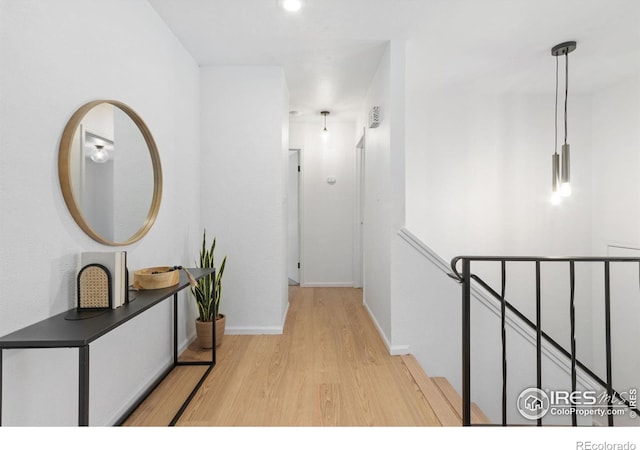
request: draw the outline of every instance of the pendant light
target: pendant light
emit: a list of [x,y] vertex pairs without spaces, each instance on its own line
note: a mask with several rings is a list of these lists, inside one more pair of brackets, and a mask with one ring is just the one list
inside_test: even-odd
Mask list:
[[109,157],[108,153],[106,149],[104,149],[104,145],[101,145],[97,144],[96,143],[94,151],[93,149],[90,155],[90,159],[94,162],[99,163],[104,163],[108,161]]
[[327,116],[331,113],[328,111],[321,111],[321,115],[323,115],[324,121],[324,127],[322,133],[323,139],[327,140],[329,134],[327,128],[327,121],[326,123]]
[[[555,125],[556,133],[556,149],[553,156],[552,163],[553,176],[552,185],[552,203],[556,204],[559,203],[559,196],[566,197],[571,195],[570,172],[570,146],[567,141],[568,127],[567,113],[568,97],[568,71],[569,67],[568,58],[568,54],[576,49],[576,41],[569,41],[557,45],[551,49],[552,55],[556,57],[556,103],[555,107],[556,111],[555,117],[556,121]],[[565,59],[565,89],[564,112],[564,142],[562,146],[561,161],[557,151],[557,103],[558,81],[558,58],[564,54]]]

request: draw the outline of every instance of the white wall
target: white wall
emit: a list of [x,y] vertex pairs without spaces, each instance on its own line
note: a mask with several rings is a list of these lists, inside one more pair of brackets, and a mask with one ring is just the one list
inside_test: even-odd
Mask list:
[[280,228],[278,236],[280,240],[280,271],[279,276],[280,284],[279,288],[280,292],[279,298],[280,302],[280,321],[283,329],[289,305],[288,291],[289,293],[288,282],[287,256],[289,253],[288,228],[289,212],[288,214],[289,196],[288,182],[289,166],[289,151],[290,147],[289,140],[290,131],[289,116],[289,93],[286,79],[283,74],[278,83],[278,91],[280,94],[280,107],[279,122],[275,122],[280,130],[280,147],[281,151],[280,156],[281,174],[280,199]]
[[407,226],[425,241],[433,242],[434,250],[446,259],[461,254],[561,255],[566,254],[580,254],[590,247],[591,169],[591,127],[590,98],[583,96],[572,96],[569,135],[572,152],[572,175],[573,195],[556,208],[550,204],[551,175],[551,156],[554,150],[553,137],[553,97],[542,95],[485,94],[461,89],[416,96],[412,90],[420,90],[420,81],[408,77],[407,118]]
[[394,301],[394,344],[407,346],[410,353],[414,355],[429,376],[446,376],[450,383],[461,392],[461,291],[460,285],[446,275],[438,266],[439,260],[430,261],[428,251],[421,251],[424,244],[409,232],[403,231],[401,235],[394,236],[393,246],[397,254],[398,262],[393,281],[396,286]]
[[[0,174],[0,336],[74,307],[76,257],[83,251],[110,251],[83,234],[67,211],[58,183],[57,156],[61,133],[72,113],[81,105],[93,99],[118,99],[132,107],[145,121],[157,142],[163,166],[164,190],[158,219],[148,235],[139,243],[127,247],[130,269],[167,264],[189,264],[199,246],[199,84],[198,67],[146,1],[87,2],[83,0],[54,1],[0,1],[0,151],[2,155]],[[134,397],[172,361],[168,337],[171,315],[167,304],[157,307],[97,341],[91,351],[91,425],[112,424],[126,409]],[[77,350],[4,350],[3,425],[73,425],[77,423]],[[181,317],[181,343],[193,329],[193,303],[183,295],[180,299],[188,306]]]
[[[395,242],[396,233],[405,223],[405,40],[393,40],[388,42],[366,96],[356,130],[365,129],[363,223],[363,277],[364,301],[391,354],[403,354],[408,352],[408,343],[397,338],[396,332],[401,336],[402,320],[400,316],[404,307],[402,292],[404,286],[398,281],[402,275],[402,257]],[[372,106],[380,106],[380,125],[369,129],[368,117]]]
[[[551,156],[554,150],[553,135],[553,96],[475,92],[460,86],[455,90],[423,94],[420,80],[407,77],[407,228],[449,262],[455,255],[523,255],[544,256],[589,255],[591,247],[591,98],[584,95],[571,95],[569,123],[569,140],[572,150],[572,196],[556,207],[550,204]],[[544,320],[548,333],[565,346],[569,345],[568,282],[568,266],[557,270],[566,274],[564,278],[553,270],[544,272]],[[507,295],[510,301],[531,319],[535,317],[534,265],[508,265]],[[590,275],[588,271],[579,277],[577,299],[579,354],[587,363],[591,361],[591,304]],[[499,292],[499,265],[491,269],[473,268],[484,278]]]
[[[335,122],[328,118],[327,125],[329,132],[328,140],[322,137],[322,119],[319,115],[319,120],[315,122],[292,122],[290,128],[290,148],[301,149],[302,160],[301,169],[302,228],[301,243],[301,285],[306,286],[353,286],[354,224],[355,192],[355,122]],[[335,185],[328,182],[329,176],[335,179]]]
[[202,162],[201,166],[202,222],[209,236],[217,236],[217,261],[228,255],[223,281],[223,292],[220,310],[227,316],[228,334],[249,333],[281,333],[287,304],[286,243],[287,217],[286,213],[288,149],[288,99],[286,85],[282,69],[274,66],[211,66],[201,68],[202,110]]
[[366,128],[365,160],[363,264],[363,290],[364,302],[389,348],[391,337],[391,232],[392,228],[391,213],[391,113],[392,109],[391,84],[391,46],[387,45],[376,72],[373,78],[363,105],[362,116],[357,129],[367,125],[367,119],[371,106],[381,106],[381,124],[376,128]]
[[616,244],[640,247],[640,206],[640,187],[636,181],[640,170],[640,112],[640,75],[636,77],[604,88],[594,93],[592,100],[593,127],[591,136],[593,145],[593,209],[592,213],[593,229],[593,253],[605,254],[607,245]]
[[[593,126],[592,132],[593,146],[593,207],[592,211],[593,233],[593,254],[634,257],[640,256],[640,186],[637,181],[640,170],[640,82],[640,75],[630,79],[605,87],[594,93],[592,102]],[[640,369],[640,358],[634,338],[640,315],[640,300],[638,290],[638,269],[636,264],[611,264],[612,301],[613,378],[615,387],[623,391],[636,386]],[[593,315],[594,344],[604,343],[604,315],[603,272],[600,268],[593,273],[594,284]],[[603,378],[606,373],[604,345],[594,345],[594,356],[597,371]]]
[[390,83],[389,88],[390,102],[387,109],[390,122],[390,174],[391,228],[390,232],[391,258],[391,343],[389,347],[391,354],[405,354],[409,352],[407,341],[398,337],[404,332],[403,314],[406,310],[403,292],[406,288],[405,283],[399,278],[406,272],[403,264],[405,260],[398,244],[397,233],[404,227],[406,220],[406,161],[405,157],[406,145],[406,41],[391,41],[389,45],[390,53],[389,69],[390,73]]

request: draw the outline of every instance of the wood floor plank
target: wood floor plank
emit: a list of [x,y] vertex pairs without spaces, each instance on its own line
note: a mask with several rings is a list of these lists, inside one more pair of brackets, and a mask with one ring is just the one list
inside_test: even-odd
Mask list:
[[[218,350],[217,364],[207,378],[178,423],[179,426],[440,426],[439,420],[415,382],[404,373],[405,369],[401,358],[390,356],[362,302],[362,290],[349,288],[304,288],[291,286],[290,303],[283,335],[226,336]],[[153,421],[161,404],[140,406],[134,425]],[[186,354],[190,357],[205,357],[192,346]]]

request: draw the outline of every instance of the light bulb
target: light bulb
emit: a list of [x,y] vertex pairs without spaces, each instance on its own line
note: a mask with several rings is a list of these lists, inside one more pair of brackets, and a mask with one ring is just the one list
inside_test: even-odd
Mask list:
[[91,153],[90,158],[93,162],[100,163],[104,163],[108,161],[109,160],[109,156],[107,152],[102,145],[96,145],[94,150]]
[[300,0],[283,0],[282,3],[282,7],[287,11],[291,12],[295,12],[301,9],[302,4]]
[[327,129],[325,127],[322,132],[322,138],[324,142],[328,142],[329,138],[329,133]]
[[556,192],[552,192],[551,199],[551,204],[554,205],[558,205],[561,203],[562,197],[559,192],[555,191]]
[[566,183],[561,183],[560,188],[560,193],[562,197],[566,197],[570,196],[572,192],[571,188],[571,184],[568,182],[564,182]]

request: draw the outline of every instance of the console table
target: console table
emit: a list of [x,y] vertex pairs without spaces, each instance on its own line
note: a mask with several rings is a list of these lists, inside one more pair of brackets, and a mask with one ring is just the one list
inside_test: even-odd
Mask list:
[[[78,348],[79,395],[78,414],[78,426],[89,426],[89,347],[92,342],[168,298],[173,297],[173,362],[136,401],[115,424],[120,426],[127,418],[176,366],[191,365],[207,365],[207,369],[171,421],[171,427],[175,424],[215,365],[216,359],[215,320],[213,324],[211,361],[178,361],[178,292],[189,286],[188,280],[185,273],[181,270],[179,283],[169,288],[137,291],[134,300],[116,309],[112,309],[94,317],[78,320],[67,320],[66,317],[75,310],[70,310],[21,329],[0,338],[0,426],[2,422],[2,349],[57,348]],[[215,277],[215,269],[195,269],[186,269],[197,279],[213,273]]]

